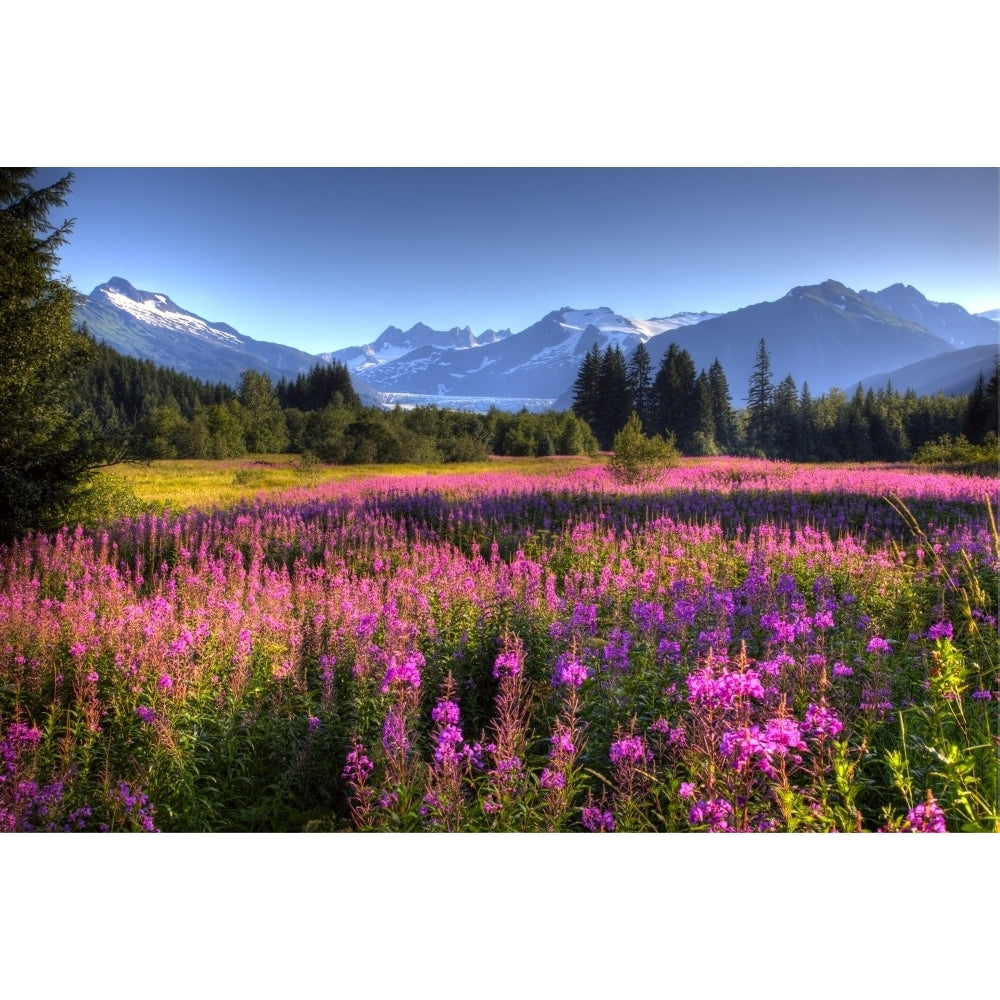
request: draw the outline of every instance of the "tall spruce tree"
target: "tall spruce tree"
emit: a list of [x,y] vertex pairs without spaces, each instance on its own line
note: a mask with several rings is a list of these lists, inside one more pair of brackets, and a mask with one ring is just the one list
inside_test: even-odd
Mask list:
[[694,443],[693,438],[698,425],[698,403],[695,384],[696,380],[696,369],[690,353],[672,342],[663,357],[654,382],[654,394],[657,406],[657,431],[664,435],[674,434],[678,448],[684,453],[691,453]]
[[727,379],[720,360],[716,357],[708,371],[708,383],[711,394],[715,441],[724,454],[733,454],[738,444],[738,436],[735,417],[732,408],[732,401]]
[[771,360],[763,337],[760,341],[749,381],[747,401],[747,445],[751,450],[770,454],[773,442],[774,418],[773,408],[774,390],[772,379]]
[[614,437],[624,426],[631,412],[626,379],[626,363],[620,347],[616,344],[608,345],[601,357],[598,400],[599,406],[596,422],[595,433],[602,449],[606,450],[612,447]]
[[600,350],[596,341],[587,352],[581,365],[573,386],[573,402],[571,406],[572,411],[596,433],[597,420],[601,407],[600,395],[601,357]]
[[74,177],[71,173],[47,187],[38,188],[33,185],[35,170],[28,168],[1,168],[0,175],[0,415],[0,539],[11,539],[31,529],[51,529],[70,516],[73,504],[84,493],[94,470],[117,458],[92,422],[81,421],[72,411],[76,379],[90,361],[94,345],[87,336],[73,328],[74,290],[57,276],[58,252],[72,230],[71,220],[57,226],[49,222],[50,212],[64,205]]
[[655,411],[652,387],[652,363],[647,347],[640,341],[627,365],[626,382],[631,408],[638,416],[645,434],[651,434],[655,420]]

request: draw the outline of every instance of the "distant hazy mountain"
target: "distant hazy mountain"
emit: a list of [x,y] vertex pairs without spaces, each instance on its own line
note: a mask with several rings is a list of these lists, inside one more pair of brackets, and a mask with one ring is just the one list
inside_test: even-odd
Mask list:
[[953,345],[915,322],[874,305],[839,282],[829,280],[819,285],[795,287],[779,300],[748,306],[700,323],[696,328],[677,330],[658,335],[646,345],[656,366],[672,341],[690,353],[698,369],[708,368],[717,357],[726,374],[735,406],[742,406],[761,338],[766,342],[775,385],[790,373],[800,389],[807,382],[813,396],[835,387],[848,391],[870,373],[889,371],[951,349]]
[[95,288],[75,310],[77,324],[85,324],[91,334],[127,355],[149,360],[210,382],[237,384],[243,371],[249,369],[265,372],[276,380],[283,376],[294,377],[321,362],[319,358],[287,346],[252,340],[225,323],[208,321],[178,306],[165,294],[137,290],[124,278],[115,277]]
[[996,345],[998,336],[998,325],[995,317],[971,314],[957,304],[933,302],[912,286],[897,283],[878,292],[863,290],[858,293],[861,298],[877,307],[918,324],[945,340],[953,347],[960,348],[976,345]]
[[966,395],[972,390],[980,373],[988,382],[994,371],[998,349],[996,345],[978,345],[971,347],[945,352],[892,371],[862,379],[861,384],[864,389],[872,388],[877,390],[891,384],[894,390],[901,392],[912,390],[919,395],[934,395],[939,392],[949,395]]

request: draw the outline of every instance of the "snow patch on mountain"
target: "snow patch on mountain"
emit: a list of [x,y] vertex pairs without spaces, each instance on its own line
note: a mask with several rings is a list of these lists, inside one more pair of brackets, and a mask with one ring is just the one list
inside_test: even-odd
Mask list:
[[145,298],[134,297],[112,287],[105,287],[99,290],[110,305],[132,316],[141,322],[208,340],[220,341],[237,346],[241,343],[239,338],[230,332],[220,329],[193,315],[176,309],[165,295],[145,292]]

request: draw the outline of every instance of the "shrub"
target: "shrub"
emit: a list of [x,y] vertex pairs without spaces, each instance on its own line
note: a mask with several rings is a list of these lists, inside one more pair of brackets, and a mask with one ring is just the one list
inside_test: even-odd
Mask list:
[[617,481],[629,484],[644,482],[656,477],[662,470],[678,465],[680,457],[672,432],[665,441],[659,434],[649,438],[643,434],[641,422],[634,410],[630,415],[625,426],[615,437],[613,443],[613,456],[607,467]]

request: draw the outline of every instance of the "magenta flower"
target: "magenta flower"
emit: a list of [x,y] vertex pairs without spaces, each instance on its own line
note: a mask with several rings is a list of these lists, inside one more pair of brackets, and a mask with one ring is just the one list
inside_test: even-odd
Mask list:
[[883,654],[887,655],[892,653],[892,648],[889,642],[885,639],[874,635],[868,642],[866,649],[867,653]]
[[407,655],[401,663],[393,655],[390,660],[381,689],[382,693],[387,693],[395,687],[404,687],[408,685],[414,689],[419,689],[421,681],[420,669],[426,665],[425,659],[421,653],[414,652]]
[[158,680],[158,688],[161,690],[170,690],[173,686],[173,678],[168,674],[162,674]]
[[612,764],[616,766],[620,764],[635,766],[639,766],[652,757],[647,751],[642,736],[632,736],[617,741],[611,744],[609,752],[609,757]]
[[561,773],[544,767],[539,777],[539,783],[541,787],[547,790],[560,790],[564,788],[566,783],[565,776]]
[[504,648],[496,657],[493,670],[493,677],[497,679],[506,676],[515,676],[520,673],[523,665],[523,654],[517,645],[511,645]]
[[588,671],[585,665],[572,653],[567,652],[560,655],[556,662],[554,677],[554,684],[565,684],[572,687],[581,687],[588,677]]
[[615,828],[615,822],[612,813],[595,806],[587,806],[582,809],[581,821],[584,828],[590,832],[613,832]]
[[924,803],[919,804],[909,811],[907,818],[909,832],[922,833],[946,833],[946,818],[944,813],[929,790]]
[[822,736],[834,737],[843,730],[843,726],[834,709],[809,703],[803,720],[804,732],[811,737]]
[[459,722],[460,714],[459,706],[451,700],[443,700],[438,702],[432,710],[431,715],[434,722],[446,725],[454,725]]
[[949,639],[953,638],[953,624],[949,621],[943,621],[931,625],[928,631],[928,637],[933,640],[945,639]]

